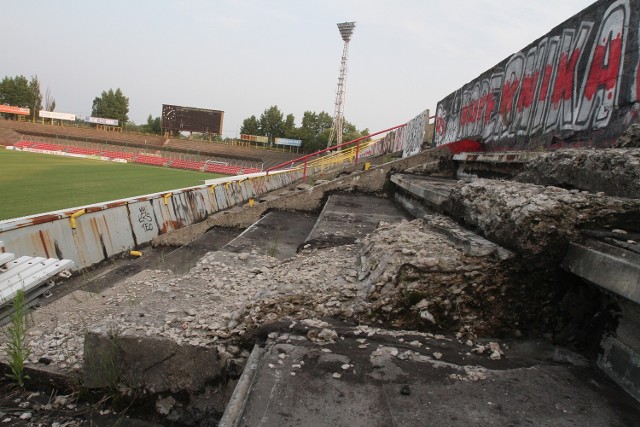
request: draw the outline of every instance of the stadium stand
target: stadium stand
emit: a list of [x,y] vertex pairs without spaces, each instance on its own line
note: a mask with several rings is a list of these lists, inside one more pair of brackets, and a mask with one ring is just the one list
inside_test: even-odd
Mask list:
[[[211,161],[221,163],[218,167],[212,165],[205,168],[203,163],[200,167],[209,172],[232,174],[238,174],[232,171],[248,170],[253,172],[291,160],[299,156],[295,153],[220,143],[211,143],[173,138],[169,139],[156,135],[148,135],[105,131],[82,127],[50,125],[20,121],[0,119],[0,145],[15,145],[19,140],[53,144],[58,146],[52,150],[72,153],[124,159],[130,161],[138,155],[151,155],[151,157],[164,157],[164,164],[177,159],[189,161],[204,162]],[[185,165],[187,169],[195,170],[196,164],[177,162],[175,167]],[[143,157],[142,162],[146,164],[155,164],[156,160],[150,160]]]
[[168,166],[170,167],[183,169],[196,170],[203,170],[205,163],[204,161],[197,161],[189,160],[177,159],[175,160],[171,160]]

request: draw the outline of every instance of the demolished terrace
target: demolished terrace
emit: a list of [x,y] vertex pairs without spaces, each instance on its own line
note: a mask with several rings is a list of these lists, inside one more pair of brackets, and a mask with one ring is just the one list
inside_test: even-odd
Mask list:
[[[278,258],[277,237],[269,240],[272,249],[258,241],[238,252],[210,251],[185,273],[163,269],[163,263],[95,290],[89,277],[75,276],[74,289],[33,311],[28,365],[33,375],[47,375],[89,388],[118,390],[119,394],[147,402],[157,413],[149,418],[184,425],[209,425],[219,421],[255,348],[275,349],[272,371],[290,355],[305,361],[304,351],[293,348],[300,343],[319,344],[319,353],[342,340],[394,336],[395,344],[358,341],[354,348],[370,351],[372,359],[428,361],[433,370],[439,360],[451,367],[439,397],[445,398],[447,385],[463,394],[468,381],[489,386],[498,371],[514,367],[490,365],[499,360],[517,360],[530,341],[543,339],[551,357],[539,359],[534,356],[517,367],[545,366],[550,372],[567,364],[583,370],[596,360],[602,332],[616,330],[617,298],[559,268],[570,242],[580,243],[597,231],[636,251],[640,209],[637,150],[602,150],[588,162],[574,162],[573,182],[567,184],[567,172],[545,173],[544,186],[525,182],[485,179],[454,181],[450,153],[436,149],[408,158],[381,164],[368,171],[351,171],[269,194],[252,206],[238,207],[213,215],[201,223],[158,237],[156,245],[185,245],[220,227],[248,227],[269,211],[318,213],[331,197],[356,197],[361,193],[398,201],[414,218],[377,221],[369,231],[357,233],[360,222],[347,215],[344,234],[303,240],[296,255]],[[580,399],[570,414],[555,414],[562,423],[595,421],[619,426],[640,413],[638,403],[629,398],[623,409],[591,404],[597,397],[584,383],[575,386]],[[582,188],[580,176],[589,174],[598,160],[617,178],[614,195],[593,180]],[[525,181],[553,162],[544,155],[529,162],[518,174]],[[521,402],[524,413],[504,420],[519,422],[546,411],[547,402],[535,409]],[[408,189],[423,186],[439,189],[437,200],[431,204]],[[439,424],[459,425],[483,419],[488,415],[437,419]],[[235,426],[249,424],[251,412],[236,405]],[[388,381],[410,382],[405,369]],[[361,209],[375,218],[376,202],[370,202]],[[345,373],[332,366],[331,379],[340,380]],[[305,367],[293,360],[291,379]],[[568,151],[555,154],[569,159],[584,154]],[[354,369],[350,357],[337,364]],[[278,425],[300,425],[279,417]],[[523,382],[523,388],[533,387],[530,379]]]

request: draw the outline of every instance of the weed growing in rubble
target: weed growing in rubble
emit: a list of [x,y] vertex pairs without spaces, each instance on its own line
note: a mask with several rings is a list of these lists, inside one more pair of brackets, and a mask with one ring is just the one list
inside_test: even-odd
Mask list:
[[30,378],[24,372],[24,363],[30,354],[30,350],[26,343],[28,325],[27,308],[24,290],[20,289],[17,293],[12,303],[12,312],[9,317],[9,323],[5,331],[5,335],[7,339],[5,351],[9,359],[8,363],[11,370],[6,376],[15,382],[18,387],[24,387],[24,380]]
[[278,246],[278,240],[277,235],[270,243],[268,248],[267,251],[267,255],[271,257],[277,257],[278,251],[279,253]]

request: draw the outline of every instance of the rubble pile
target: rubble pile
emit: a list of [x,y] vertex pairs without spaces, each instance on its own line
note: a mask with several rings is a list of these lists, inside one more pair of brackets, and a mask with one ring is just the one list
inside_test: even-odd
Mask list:
[[570,190],[550,186],[546,187],[530,184],[492,180],[479,179],[469,183],[460,183],[452,190],[449,210],[456,217],[475,229],[485,237],[519,253],[526,257],[544,257],[546,262],[550,259],[558,260],[568,242],[581,240],[580,231],[588,228],[609,230],[616,229],[635,231],[638,227],[637,217],[640,212],[640,200],[609,197],[602,193],[592,194],[574,189]]
[[617,139],[615,146],[623,148],[628,147],[640,147],[640,125],[636,123],[629,126],[622,136]]
[[[640,198],[640,149],[634,148],[589,150],[579,149],[567,149],[541,153],[524,165],[523,169],[513,178],[517,181],[542,185],[550,185],[563,188],[585,190],[596,193],[603,192],[609,196],[629,198]],[[640,142],[640,138],[636,138],[636,142]]]

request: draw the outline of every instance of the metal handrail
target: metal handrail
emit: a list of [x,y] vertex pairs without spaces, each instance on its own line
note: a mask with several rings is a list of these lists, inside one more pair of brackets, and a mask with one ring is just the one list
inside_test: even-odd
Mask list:
[[303,162],[304,168],[304,172],[303,177],[306,178],[306,173],[309,159],[320,156],[320,155],[333,150],[339,149],[348,145],[355,144],[355,159],[354,163],[358,164],[358,159],[360,147],[360,142],[374,136],[394,130],[406,125],[402,124],[390,128],[357,138],[353,140],[312,153],[283,163],[270,168],[265,171],[267,176],[271,172],[296,163]]

